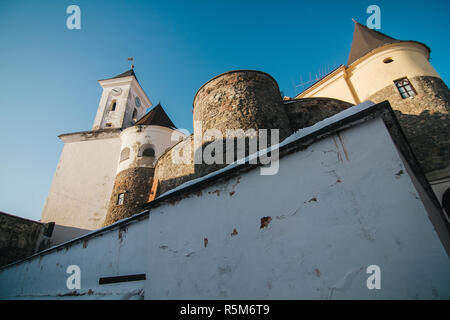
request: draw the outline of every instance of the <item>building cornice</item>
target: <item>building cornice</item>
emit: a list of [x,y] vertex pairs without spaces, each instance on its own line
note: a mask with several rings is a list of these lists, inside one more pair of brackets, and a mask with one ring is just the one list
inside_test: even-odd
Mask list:
[[58,136],[64,143],[93,140],[108,139],[115,138],[119,137],[122,130],[119,128],[114,128],[110,129],[104,129],[78,132],[62,134]]

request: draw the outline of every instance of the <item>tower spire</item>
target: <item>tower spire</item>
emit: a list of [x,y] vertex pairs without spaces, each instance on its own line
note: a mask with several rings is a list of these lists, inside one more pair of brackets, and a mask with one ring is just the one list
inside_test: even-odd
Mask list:
[[417,43],[423,46],[430,52],[430,49],[424,44],[420,42],[412,40],[398,40],[378,31],[374,29],[371,29],[364,25],[358,22],[354,19],[352,19],[354,22],[354,30],[352,43],[347,65],[351,64],[368,53],[377,48],[388,44],[404,42],[412,42]]
[[353,37],[352,44],[347,65],[349,65],[355,61],[368,53],[376,48],[380,47],[386,44],[402,42],[401,40],[397,40],[382,33],[373,29],[369,29],[369,28],[359,23],[355,19],[351,19],[354,21],[354,32]]

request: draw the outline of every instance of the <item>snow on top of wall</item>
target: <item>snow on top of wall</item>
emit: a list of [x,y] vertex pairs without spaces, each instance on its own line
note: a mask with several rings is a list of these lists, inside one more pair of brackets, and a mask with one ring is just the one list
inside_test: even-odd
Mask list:
[[288,144],[298,140],[331,124],[363,111],[376,104],[371,101],[364,101],[364,102],[344,110],[330,117],[318,122],[311,126],[300,129],[285,139],[280,143],[259,151],[248,156],[246,158],[240,159],[221,169],[210,173],[206,175],[186,182],[173,189],[172,189],[162,194],[157,198],[165,197],[170,194],[198,183],[232,169],[240,165],[248,162],[269,152],[280,148]]

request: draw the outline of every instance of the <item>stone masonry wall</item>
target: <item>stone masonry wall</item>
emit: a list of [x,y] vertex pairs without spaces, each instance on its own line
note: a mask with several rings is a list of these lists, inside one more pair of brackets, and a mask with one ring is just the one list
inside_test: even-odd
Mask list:
[[[182,184],[187,181],[194,179],[200,176],[199,173],[195,174],[194,157],[194,151],[193,153],[194,146],[193,135],[190,135],[160,157],[157,162],[155,168],[155,174],[154,178],[158,183],[156,196],[157,196]],[[190,162],[188,165],[183,163],[179,164],[172,162],[172,157],[173,153],[187,145],[190,145],[191,151],[189,156]]]
[[[256,133],[261,129],[267,129],[270,135],[270,129],[278,129],[280,142],[292,133],[288,117],[284,111],[283,101],[276,81],[269,75],[263,72],[247,70],[239,70],[225,73],[213,78],[199,89],[194,99],[194,130],[196,121],[201,121],[202,127],[201,133],[202,138],[207,129],[218,129],[224,137],[222,141],[224,153],[222,164],[194,164],[194,143],[193,136],[186,138],[181,144],[191,144],[191,164],[172,164],[172,153],[178,149],[173,148],[161,157],[157,163],[155,177],[158,182],[157,196],[187,181],[200,177],[217,170],[227,165],[225,152],[227,140],[226,131],[241,129],[245,131],[253,128]],[[208,146],[211,140],[203,140],[202,151]],[[245,155],[249,155],[248,144],[248,139],[246,135],[246,146]]]
[[[280,128],[280,142],[293,132],[312,125],[352,106],[352,104],[332,98],[307,98],[282,102],[277,83],[269,75],[260,72],[246,71],[237,71],[223,74],[211,80],[200,88],[194,100],[194,121],[198,120],[202,121],[202,135],[207,129],[216,128],[224,134],[227,129],[261,129]],[[394,84],[379,91],[368,99],[376,103],[389,100],[414,151],[425,172],[429,172],[448,167],[450,156],[449,108],[450,92],[441,79],[433,77],[415,77],[410,80],[417,92],[417,96],[405,99],[401,98]],[[157,196],[185,182],[202,176],[219,169],[225,165],[212,165],[176,164],[172,163],[172,154],[177,148],[173,148],[159,159],[156,166],[155,177],[158,182]],[[190,144],[194,150],[192,135],[180,143]],[[193,151],[190,156],[193,163]],[[203,148],[208,144],[204,143]]]
[[[192,135],[181,142],[158,159],[155,171],[155,179],[158,184],[156,197],[190,180],[198,178],[226,166],[226,147],[227,141],[226,130],[233,129],[241,129],[245,131],[249,129],[279,129],[280,142],[297,130],[311,125],[335,114],[351,106],[349,103],[335,99],[323,98],[308,98],[283,102],[277,83],[270,75],[258,71],[240,70],[225,73],[214,78],[209,81],[199,89],[194,99],[194,126],[196,121],[201,121],[202,127],[201,134],[203,135],[207,129],[218,129],[224,137],[222,141],[224,153],[223,164],[194,164],[194,140]],[[173,153],[178,151],[182,145],[191,145],[190,164],[177,164],[172,161]],[[245,156],[249,154],[248,142],[251,137],[246,136]],[[209,141],[203,141],[202,150],[208,146]]]
[[311,126],[320,121],[344,110],[352,106],[350,103],[332,98],[322,98],[315,97],[311,98],[305,98],[285,101],[285,110],[289,119],[291,127],[294,131]]
[[227,129],[255,129],[256,131],[260,129],[279,129],[280,140],[284,139],[292,133],[287,115],[283,112],[284,108],[282,99],[279,88],[276,82],[270,75],[257,71],[241,70],[239,71],[232,71],[218,76],[210,80],[199,89],[194,99],[194,112],[193,117],[194,121],[202,121],[202,134],[208,129],[214,128],[220,130],[224,136]]
[[[140,167],[136,168],[132,168],[124,170],[118,173],[116,177],[107,214],[105,219],[104,226],[109,225],[117,221],[131,216],[142,211],[141,206],[147,201],[153,181],[154,172],[154,168],[147,168]],[[119,193],[125,193],[123,205],[117,205]]]
[[0,266],[2,266],[27,257],[35,253],[48,247],[49,243],[49,238],[45,234],[51,234],[49,228],[53,227],[54,223],[42,223],[26,219],[0,212]]
[[450,119],[449,115],[450,107],[450,91],[441,78],[426,76],[410,78],[409,80],[418,94],[411,98],[402,99],[394,83],[384,88],[367,99],[377,103],[385,100],[389,101],[412,148],[418,160],[426,173],[444,169],[448,167],[450,162]]

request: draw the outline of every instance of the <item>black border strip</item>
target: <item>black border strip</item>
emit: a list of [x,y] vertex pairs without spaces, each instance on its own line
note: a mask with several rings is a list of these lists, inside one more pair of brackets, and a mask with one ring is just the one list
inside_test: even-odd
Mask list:
[[146,274],[137,274],[133,275],[116,276],[110,277],[103,277],[99,278],[99,283],[100,285],[107,284],[136,281],[145,280],[146,280]]

